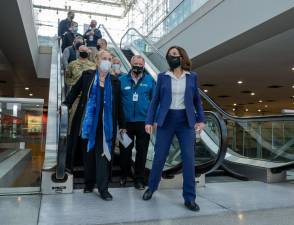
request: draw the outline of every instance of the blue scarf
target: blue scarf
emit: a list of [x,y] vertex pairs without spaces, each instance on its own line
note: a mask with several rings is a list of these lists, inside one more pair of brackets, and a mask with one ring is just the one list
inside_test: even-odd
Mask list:
[[[84,119],[82,125],[82,139],[88,139],[87,151],[89,152],[94,149],[95,145],[96,135],[96,131],[98,124],[100,109],[100,96],[99,73],[97,69],[95,79],[91,88],[89,98],[87,102],[85,114]],[[112,141],[113,133],[112,108],[112,87],[110,74],[108,74],[105,79],[104,86],[104,96],[103,127],[103,153],[109,161],[111,158]]]

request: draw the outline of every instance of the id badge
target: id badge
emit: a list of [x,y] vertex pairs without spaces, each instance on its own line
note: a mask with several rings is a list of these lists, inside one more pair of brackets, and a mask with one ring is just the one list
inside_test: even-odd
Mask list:
[[133,102],[137,102],[138,100],[138,95],[139,94],[135,93],[133,95]]

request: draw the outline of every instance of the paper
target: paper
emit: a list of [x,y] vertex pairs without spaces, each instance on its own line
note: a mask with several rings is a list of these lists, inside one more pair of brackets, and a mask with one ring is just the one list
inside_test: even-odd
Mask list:
[[118,132],[118,133],[117,137],[120,143],[126,148],[132,143],[132,139],[126,134],[128,133],[122,132]]

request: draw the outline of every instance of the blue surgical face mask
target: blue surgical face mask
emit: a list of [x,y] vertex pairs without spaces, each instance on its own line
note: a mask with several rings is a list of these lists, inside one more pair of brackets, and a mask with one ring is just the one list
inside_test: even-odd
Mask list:
[[101,60],[100,63],[99,67],[101,71],[105,72],[103,73],[108,73],[111,67],[111,62],[107,60]]
[[120,64],[112,64],[112,69],[115,70],[120,70],[120,66],[121,68]]

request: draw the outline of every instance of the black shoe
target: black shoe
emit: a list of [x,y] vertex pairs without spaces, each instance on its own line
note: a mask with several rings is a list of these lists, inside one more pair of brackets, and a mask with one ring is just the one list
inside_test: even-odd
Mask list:
[[120,181],[120,186],[125,187],[126,186],[127,178],[121,178]]
[[153,194],[153,192],[149,189],[147,189],[143,195],[143,200],[145,200],[146,201],[151,199]]
[[143,182],[139,181],[135,181],[134,186],[136,189],[140,190],[144,190],[145,188],[145,184],[144,186]]
[[93,192],[94,187],[86,186],[83,191],[85,193],[89,193]]
[[185,204],[186,208],[187,208],[192,211],[199,211],[200,209],[200,207],[193,201],[189,201],[191,202],[185,202]]
[[100,196],[103,200],[108,201],[112,201],[113,198],[111,194],[107,191],[102,191],[104,192],[100,192]]

